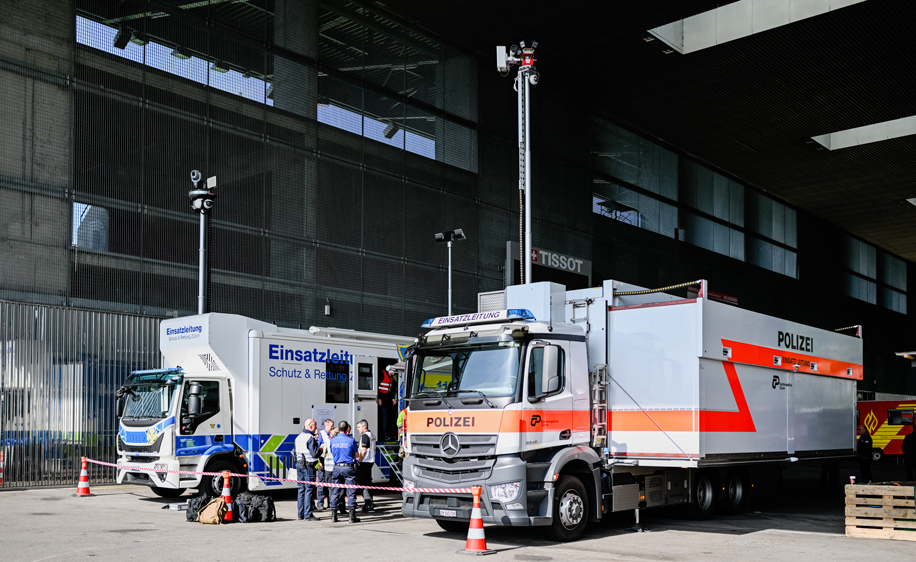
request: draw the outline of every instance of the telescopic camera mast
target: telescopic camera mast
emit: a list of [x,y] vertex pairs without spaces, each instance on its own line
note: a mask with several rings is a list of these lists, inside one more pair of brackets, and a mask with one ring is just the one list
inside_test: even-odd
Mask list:
[[192,170],[190,175],[194,188],[187,194],[191,200],[191,208],[200,214],[199,276],[198,314],[209,312],[209,300],[210,272],[208,256],[210,221],[210,213],[215,200],[216,176],[209,177],[204,188],[198,187],[202,177],[200,171]]
[[[518,65],[518,72],[514,82],[514,88],[518,95],[518,132],[519,154],[519,184],[520,206],[524,211],[523,227],[520,223],[520,230],[525,230],[520,246],[520,271],[522,283],[532,283],[532,230],[531,217],[530,146],[529,97],[529,87],[535,87],[539,82],[539,73],[534,66],[534,53],[538,43],[534,40],[528,48],[523,40],[517,45],[513,45],[507,53],[506,46],[496,46],[497,68],[502,76],[508,76],[511,66]],[[522,202],[522,192],[524,192],[524,201]]]

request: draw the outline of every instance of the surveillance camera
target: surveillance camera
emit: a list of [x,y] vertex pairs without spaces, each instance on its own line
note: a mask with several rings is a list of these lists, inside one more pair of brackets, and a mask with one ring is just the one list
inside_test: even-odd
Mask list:
[[213,200],[209,199],[205,199],[202,204],[204,209],[211,209],[213,206]]
[[198,170],[192,170],[190,174],[191,180],[195,185],[201,180],[202,176],[200,171]]
[[530,85],[535,86],[539,83],[539,75],[538,71],[533,73],[529,74],[528,78]]

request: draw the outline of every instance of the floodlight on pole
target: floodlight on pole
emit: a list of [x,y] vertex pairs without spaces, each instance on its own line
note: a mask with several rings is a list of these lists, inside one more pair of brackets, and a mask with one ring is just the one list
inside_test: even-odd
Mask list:
[[465,240],[467,238],[462,229],[455,229],[453,230],[444,232],[436,233],[435,238],[436,242],[447,242],[448,250],[448,315],[451,316],[452,312],[452,265],[451,254],[452,242],[455,241]]
[[519,184],[520,206],[520,229],[520,255],[521,283],[532,283],[532,245],[530,161],[530,149],[529,88],[539,84],[539,73],[534,66],[534,53],[538,42],[534,40],[528,48],[523,40],[517,45],[513,45],[507,53],[506,46],[496,46],[497,68],[501,75],[508,76],[511,66],[518,66],[518,73],[514,82],[514,88],[518,95],[518,132],[519,154]]
[[199,242],[199,279],[198,314],[203,314],[210,311],[209,305],[210,272],[208,251],[210,243],[209,233],[210,229],[210,217],[216,196],[215,192],[216,186],[216,176],[209,177],[203,187],[199,185],[202,179],[200,171],[192,169],[190,176],[194,187],[188,194],[191,201],[191,208],[200,215]]

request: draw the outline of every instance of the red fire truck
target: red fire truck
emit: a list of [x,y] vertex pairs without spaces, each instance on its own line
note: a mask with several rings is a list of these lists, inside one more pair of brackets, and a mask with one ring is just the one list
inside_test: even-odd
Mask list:
[[857,402],[858,424],[866,427],[873,440],[873,450],[872,455],[873,461],[880,461],[887,455],[902,455],[902,443],[905,436],[913,431],[914,415],[916,408],[916,400],[909,401],[861,401]]

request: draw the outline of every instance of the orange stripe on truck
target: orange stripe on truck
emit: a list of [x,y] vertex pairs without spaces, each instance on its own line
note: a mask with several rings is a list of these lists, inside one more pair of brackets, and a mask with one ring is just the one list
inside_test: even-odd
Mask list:
[[450,411],[434,410],[430,411],[407,412],[406,420],[408,433],[423,434],[433,433],[437,434],[449,431],[459,434],[486,433],[536,433],[565,430],[590,431],[590,412],[586,410],[494,410],[487,411],[475,410],[454,410]]
[[734,364],[724,362],[723,364],[732,393],[738,407],[738,412],[691,410],[608,411],[609,425],[612,431],[643,431],[688,432],[692,431],[713,432],[756,432],[756,428],[738,377]]
[[[590,410],[436,410],[430,411],[407,412],[407,433],[426,434],[439,434],[449,431],[460,434],[481,433],[526,433],[565,430],[590,431]],[[698,431],[713,432],[756,432],[756,428],[733,363],[723,363],[732,393],[738,406],[738,412],[683,410],[607,411],[610,431],[683,432]]]
[[809,355],[733,341],[722,339],[723,346],[732,348],[732,355],[729,361],[777,369],[795,371],[798,365],[797,372],[817,375],[838,377],[853,380],[863,380],[863,365],[850,363]]

